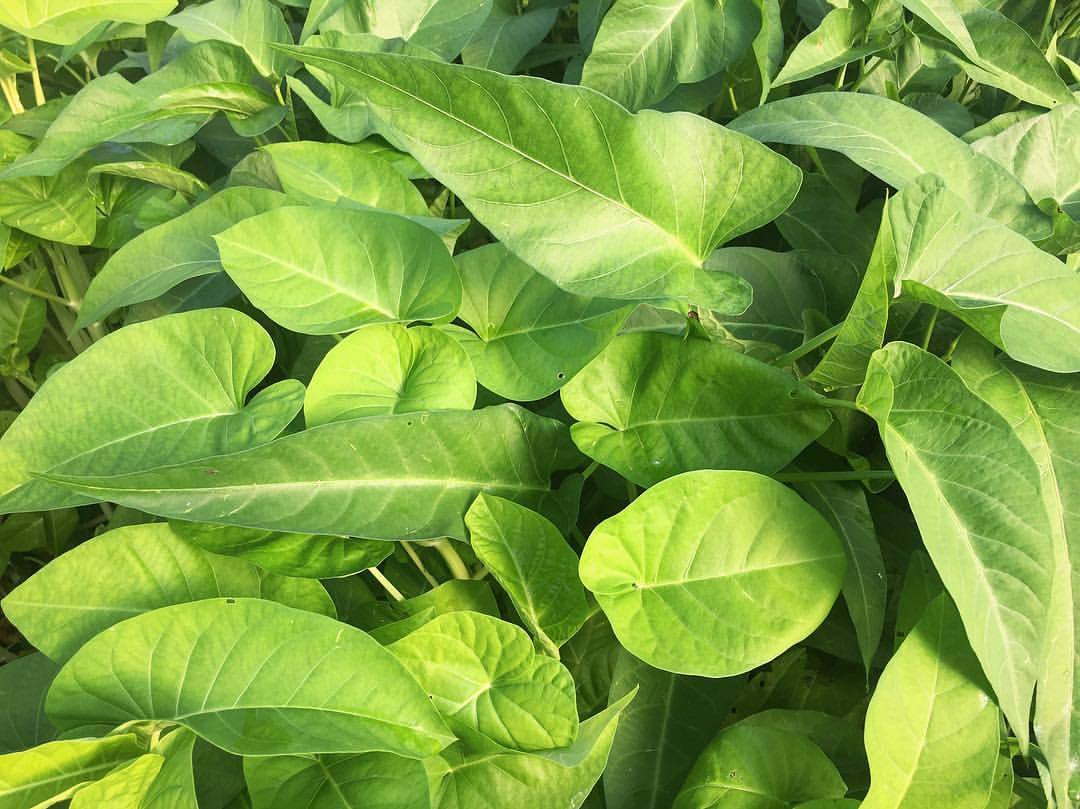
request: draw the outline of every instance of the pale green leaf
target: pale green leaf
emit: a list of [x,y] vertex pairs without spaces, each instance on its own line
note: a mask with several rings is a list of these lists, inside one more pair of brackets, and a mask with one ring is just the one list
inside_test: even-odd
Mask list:
[[621,335],[561,390],[561,398],[569,414],[579,422],[572,426],[573,440],[582,451],[640,486],[649,486],[680,472],[713,468],[744,469],[770,474],[782,468],[827,428],[832,418],[819,402],[819,397],[784,371],[713,342],[657,333],[644,332]]
[[745,284],[725,274],[699,272],[706,257],[721,243],[773,220],[795,197],[800,172],[778,155],[697,116],[648,112],[634,115],[590,89],[389,54],[351,54],[315,49],[295,49],[290,52],[364,93],[382,135],[411,153],[471,211],[507,248],[565,289],[580,295],[649,299],[680,299],[727,312],[741,312],[750,301]]
[[194,754],[197,737],[188,729],[180,727],[171,731],[153,745],[152,751],[164,757],[164,762],[157,776],[150,786],[137,809],[199,809],[194,770],[195,765]]
[[426,772],[422,762],[386,753],[375,752],[355,755],[325,755],[314,757],[284,756],[244,758],[244,773],[253,809],[362,809],[426,809],[430,806]]
[[[315,581],[289,578],[262,570],[248,562],[210,553],[182,540],[164,523],[150,523],[119,528],[100,535],[64,553],[19,585],[0,602],[7,617],[36,648],[58,662],[71,656],[86,641],[116,623],[161,607],[209,598],[232,597],[268,598],[292,606],[334,616],[334,607],[324,589]],[[97,571],[89,582],[84,571]]]
[[1041,497],[1039,471],[1021,440],[1001,415],[966,387],[960,377],[938,358],[908,343],[892,343],[874,354],[857,404],[877,421],[888,458],[909,501],[927,549],[963,620],[972,646],[1019,741],[1026,746],[1029,710],[1047,631],[1047,618],[1054,561],[1050,523]]
[[624,647],[649,664],[667,671],[716,677],[736,675],[768,662],[812,632],[824,620],[839,593],[846,565],[839,538],[820,514],[784,485],[750,471],[698,471],[676,476],[653,486],[617,515],[600,523],[590,536],[581,559],[581,580],[596,596]]
[[112,809],[140,809],[143,800],[164,762],[164,758],[156,754],[145,754],[129,763],[122,764],[99,780],[77,791],[70,804],[70,809],[98,809],[103,806]]
[[176,0],[50,0],[11,0],[0,5],[0,26],[12,29],[25,36],[59,44],[68,44],[78,42],[102,22],[148,23],[165,16],[176,6]]
[[144,748],[134,735],[126,734],[98,739],[81,739],[50,742],[24,751],[0,756],[0,809],[27,809],[81,784],[97,780],[118,765],[134,759],[144,752]]
[[417,758],[432,755],[453,741],[424,693],[398,660],[363,632],[324,616],[257,599],[213,599],[167,607],[124,621],[89,641],[66,663],[54,681],[47,700],[47,712],[60,728],[143,719],[178,722],[218,747],[239,755],[384,751]]
[[384,39],[401,39],[434,52],[444,59],[452,59],[458,55],[487,18],[492,7],[492,0],[367,0],[362,13],[366,16],[367,31]]
[[46,240],[75,245],[88,245],[93,241],[97,226],[97,213],[85,165],[75,164],[47,177],[36,176],[20,177],[0,181],[0,220],[6,225]]
[[277,78],[296,66],[296,62],[271,48],[272,43],[293,43],[292,36],[281,9],[267,0],[212,0],[198,5],[188,5],[181,11],[166,18],[165,23],[181,31],[190,41],[217,40],[238,46],[243,49],[262,76]]
[[524,56],[544,39],[555,23],[559,10],[557,6],[545,7],[527,7],[519,11],[516,0],[493,0],[490,14],[463,49],[461,55],[463,64],[505,73],[512,73]]
[[889,44],[887,39],[870,37],[867,30],[870,22],[870,11],[861,0],[853,0],[847,7],[834,8],[828,12],[818,27],[798,42],[785,63],[783,68],[773,81],[774,87],[810,78],[863,58],[886,48]]
[[89,170],[89,174],[109,174],[155,184],[179,192],[187,197],[192,198],[207,190],[207,184],[194,175],[166,163],[141,160],[111,162],[95,166]]

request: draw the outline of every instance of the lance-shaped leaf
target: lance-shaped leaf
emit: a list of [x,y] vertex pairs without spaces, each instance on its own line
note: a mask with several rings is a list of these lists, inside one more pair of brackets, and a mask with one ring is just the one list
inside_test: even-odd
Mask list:
[[441,58],[451,60],[458,55],[489,15],[493,0],[370,0],[362,10],[368,31],[384,39],[400,39],[438,54]]
[[112,255],[91,282],[79,311],[78,325],[84,326],[101,319],[117,308],[153,299],[185,280],[222,271],[218,248],[212,237],[239,221],[275,208],[297,203],[285,195],[268,189],[244,187],[226,188],[188,211],[137,236]]
[[1080,644],[1076,641],[1080,632],[1080,479],[1076,460],[1080,455],[1080,382],[1076,375],[1067,376],[1041,372],[995,356],[987,344],[976,345],[966,340],[959,345],[952,364],[967,384],[1008,421],[1037,463],[1053,536],[1055,568],[1049,612],[1049,631],[1037,691],[1035,718],[1035,734],[1050,766],[1054,787],[1059,795],[1070,795],[1080,787],[1080,775],[1069,764],[1080,741]]
[[[119,528],[102,534],[66,552],[24,581],[0,602],[7,617],[35,647],[55,660],[64,660],[95,635],[120,621],[165,606],[221,596],[265,598],[296,607],[334,616],[334,607],[322,586],[315,581],[270,574],[245,561],[209,553],[178,538],[165,523],[150,523]],[[84,572],[96,571],[89,580]]]
[[[843,797],[847,787],[833,764],[819,747],[807,738],[782,730],[748,724],[739,724],[722,731],[699,757],[673,805],[673,809],[722,809],[727,806],[745,806],[749,809],[779,809],[813,799]],[[752,796],[748,802],[744,797],[748,793]]]
[[124,734],[98,739],[76,739],[51,742],[23,751],[0,756],[0,809],[24,809],[35,806],[63,793],[80,784],[101,778],[118,765],[134,759],[144,752],[143,746],[134,735]]
[[966,387],[960,377],[938,358],[908,343],[892,343],[874,354],[857,404],[877,421],[888,458],[909,501],[925,545],[961,615],[972,646],[1018,739],[1026,746],[1029,710],[1047,631],[1047,614],[1054,563],[1050,524],[1041,496],[1039,470],[1023,443],[1004,418]]
[[975,211],[991,217],[1036,240],[1050,234],[1050,219],[1032,203],[1020,182],[999,164],[973,151],[971,147],[916,110],[886,98],[865,93],[817,93],[775,101],[750,111],[732,122],[731,128],[763,141],[803,145],[838,151],[899,190],[928,172],[942,177],[948,188]]
[[524,57],[545,38],[552,28],[559,14],[558,5],[548,7],[544,5],[522,8],[518,7],[515,0],[493,0],[490,15],[462,51],[461,55],[463,64],[511,74]]
[[684,300],[729,313],[742,311],[750,301],[747,286],[728,274],[700,272],[705,259],[718,244],[771,221],[791,202],[799,186],[800,171],[779,155],[698,116],[644,112],[634,116],[611,100],[587,88],[555,84],[533,77],[509,77],[487,71],[391,54],[352,54],[316,49],[294,49],[289,52],[364,93],[383,135],[410,153],[466,204],[475,217],[512,251],[567,291],[587,296]]
[[572,637],[588,618],[589,610],[584,591],[577,574],[578,558],[554,525],[547,519],[531,510],[503,498],[482,494],[476,498],[466,515],[471,547],[479,559],[508,593],[521,619],[542,644],[557,657],[559,647]]
[[310,809],[401,809],[405,807],[426,807],[430,805],[426,771],[423,762],[386,753],[375,752],[353,755],[324,755],[313,758],[294,756],[248,757],[244,759],[244,774],[254,809],[294,809],[301,806]]
[[740,674],[772,659],[808,635],[824,620],[839,592],[846,565],[840,542],[824,518],[790,489],[766,477],[750,472],[712,470],[685,473],[651,487],[620,513],[600,523],[590,536],[579,564],[582,582],[594,593],[623,646],[640,659],[666,671],[716,677]]
[[854,0],[849,6],[834,8],[826,14],[820,25],[796,44],[783,68],[773,81],[773,86],[779,86],[813,77],[860,59],[889,46],[888,37],[872,36],[867,31],[871,17],[870,11],[861,0]]
[[173,466],[127,476],[66,478],[65,485],[90,495],[174,518],[301,533],[354,535],[386,540],[450,537],[465,540],[464,513],[479,492],[489,492],[532,507],[542,507],[551,496],[551,473],[576,461],[564,425],[509,404],[476,411],[445,411],[366,418],[326,424],[245,452],[221,456],[203,463]]
[[964,628],[951,601],[944,594],[937,597],[884,670],[867,711],[865,738],[871,773],[871,787],[862,805],[867,809],[931,809],[945,805],[959,809],[985,809],[994,778],[999,746],[1000,715],[985,687],[979,665],[966,641]]
[[88,642],[64,665],[51,687],[45,707],[60,728],[145,719],[178,722],[218,747],[240,755],[261,755],[382,750],[417,759],[434,754],[453,741],[425,693],[396,658],[362,631],[323,616],[258,599],[213,599],[167,607],[121,622]]
[[584,367],[613,337],[632,309],[624,301],[589,297],[568,293],[496,242],[454,257],[464,287],[459,317],[474,330],[479,340],[463,332],[455,332],[471,357],[480,384],[509,400],[528,401],[544,398],[560,388]]
[[298,207],[277,209],[244,220],[214,237],[220,251],[222,266],[254,305],[287,329],[308,334],[332,334],[379,322],[431,320],[454,316],[460,304],[461,286],[451,258],[441,240],[432,231],[401,216],[370,210],[348,210]]
[[0,439],[0,511],[9,512],[57,508],[86,501],[31,477],[36,473],[60,468],[73,474],[131,471],[228,452],[273,438],[290,422],[302,403],[303,387],[294,381],[281,382],[261,391],[245,407],[244,396],[271,369],[275,352],[269,336],[253,320],[233,310],[209,309],[163,317],[112,332],[54,373]]
[[174,533],[183,539],[215,554],[239,557],[266,569],[290,576],[309,578],[334,578],[346,576],[376,565],[393,552],[393,546],[384,542],[340,536],[286,533],[224,525],[212,525],[179,521],[175,521],[170,525]]
[[1020,362],[1057,372],[1080,372],[1080,275],[1059,260],[1035,247],[1026,239],[994,221],[973,213],[936,178],[926,177],[913,184],[889,203],[888,212],[895,248],[894,286],[912,296],[951,311]]
[[530,637],[517,626],[477,612],[455,611],[437,617],[388,647],[420,683],[451,728],[464,728],[481,734],[497,744],[514,750],[531,751],[563,747],[572,743],[577,735],[578,721],[573,680],[568,670],[557,661],[536,651]]
[[662,0],[619,0],[604,17],[583,67],[581,83],[599,91],[633,111],[651,106],[667,97],[678,85],[700,82],[722,72],[748,50],[760,27],[761,17],[757,4],[750,0]]
[[408,328],[396,323],[370,325],[356,331],[330,350],[316,370],[309,385],[304,407],[305,421],[311,427],[330,422],[376,415],[446,409],[472,409],[476,398],[476,381],[470,361],[464,350],[447,334],[427,326]]
[[213,0],[196,6],[189,6],[167,18],[166,23],[183,32],[190,41],[219,40],[242,48],[262,76],[279,78],[288,70],[297,66],[293,60],[271,49],[271,43],[293,43],[292,36],[281,9],[267,0]]
[[601,775],[606,764],[621,713],[634,697],[636,690],[581,724],[576,741],[568,747],[537,753],[510,752],[477,738],[470,738],[468,746],[460,743],[449,748],[428,766],[432,781],[432,806],[436,809],[473,809],[480,806],[527,806],[531,809],[563,809],[581,804]]
[[827,428],[832,418],[820,403],[820,398],[785,372],[714,342],[652,332],[620,335],[562,390],[561,396],[568,413],[580,422],[572,426],[572,438],[583,452],[641,486],[648,486],[681,472],[711,468],[744,469],[770,474],[782,468]]
[[140,809],[147,792],[164,764],[164,757],[153,753],[140,756],[133,761],[120,765],[100,779],[81,788],[75,793],[70,805],[70,809],[96,809],[106,805],[112,809]]
[[638,694],[622,715],[603,780],[607,809],[665,809],[670,806],[698,756],[727,719],[734,700],[744,684],[741,678],[713,679],[675,674],[652,668],[621,649],[613,676],[609,699],[614,702],[637,687]]
[[45,694],[58,669],[57,665],[41,653],[31,653],[10,661],[0,668],[0,754],[24,750],[49,741],[55,737],[55,730],[44,713]]
[[164,759],[160,770],[135,809],[190,809],[199,805],[195,777],[195,747],[198,737],[186,728],[178,727],[156,740],[151,751]]
[[83,0],[66,0],[43,2],[39,0],[12,0],[0,6],[0,26],[14,30],[27,37],[62,44],[76,43],[103,22],[127,22],[139,24],[149,23],[166,15],[176,6],[176,0],[111,0],[107,2],[87,2]]

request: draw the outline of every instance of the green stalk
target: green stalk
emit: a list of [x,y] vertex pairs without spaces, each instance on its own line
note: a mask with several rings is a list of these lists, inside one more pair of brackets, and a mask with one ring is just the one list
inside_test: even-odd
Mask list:
[[844,325],[842,321],[808,340],[796,349],[776,357],[771,361],[773,365],[784,367],[794,364],[798,360],[835,338]]
[[378,568],[373,566],[367,570],[391,597],[394,601],[404,601],[405,597],[393,584]]
[[466,580],[472,579],[472,574],[459,555],[447,539],[441,539],[430,542],[430,547],[434,547],[443,559],[455,579]]
[[438,586],[439,582],[430,574],[419,555],[409,542],[402,542],[401,544],[405,551],[426,581],[433,587]]
[[37,297],[71,308],[76,308],[72,302],[61,297],[29,286],[4,275],[0,275],[0,282],[8,285],[26,294]]
[[32,69],[32,81],[35,101],[35,105],[39,106],[45,103],[45,97],[41,81],[34,40],[28,36],[26,40],[27,45],[28,59]]
[[3,379],[3,385],[8,394],[15,402],[20,409],[24,409],[29,404],[30,398],[25,389],[13,378],[4,376]]

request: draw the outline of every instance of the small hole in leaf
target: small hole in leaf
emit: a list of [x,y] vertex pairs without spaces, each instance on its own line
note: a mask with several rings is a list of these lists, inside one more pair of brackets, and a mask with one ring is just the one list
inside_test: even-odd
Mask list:
[[566,378],[566,374],[563,372],[559,372],[555,375],[558,380],[562,380]]
[[236,603],[235,599],[231,598],[227,598],[225,602],[226,604],[231,605],[235,604]]

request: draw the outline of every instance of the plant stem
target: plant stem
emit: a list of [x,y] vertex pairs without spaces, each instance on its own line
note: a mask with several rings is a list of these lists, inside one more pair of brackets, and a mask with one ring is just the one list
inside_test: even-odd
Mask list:
[[834,398],[822,395],[818,397],[820,404],[825,407],[839,408],[856,412],[862,412],[855,402],[845,399]]
[[924,350],[928,350],[929,345],[935,328],[939,312],[938,308],[934,308],[929,322],[925,331],[921,346]]
[[880,480],[895,480],[895,473],[890,470],[870,470],[860,471],[854,470],[848,472],[844,471],[826,472],[805,472],[777,473],[772,476],[776,481],[789,483],[808,482],[834,482]]
[[45,103],[45,97],[40,78],[40,73],[36,53],[35,44],[32,38],[26,37],[28,60],[32,69],[32,81],[35,101],[35,105],[39,106]]
[[6,391],[19,407],[23,410],[29,404],[30,398],[25,390],[14,378],[8,377],[3,377],[3,384]]
[[438,586],[439,582],[430,574],[419,555],[409,542],[402,542],[401,544],[405,551],[426,581],[433,587]]
[[0,79],[0,88],[11,111],[12,115],[17,115],[23,113],[25,109],[22,104],[14,77],[13,76],[4,79]]
[[473,577],[467,566],[447,539],[440,539],[432,543],[432,545],[444,560],[455,579],[468,580]]
[[0,282],[8,285],[24,293],[66,306],[73,309],[77,308],[72,302],[61,297],[29,286],[4,275],[0,275]]
[[405,597],[385,576],[378,568],[373,566],[367,570],[372,576],[386,591],[395,601],[404,601]]
[[597,461],[593,461],[585,469],[582,474],[583,480],[587,480],[595,471],[598,468],[599,464]]
[[800,359],[836,337],[843,325],[842,321],[821,333],[811,338],[795,349],[773,359],[771,364],[783,367],[791,365]]

